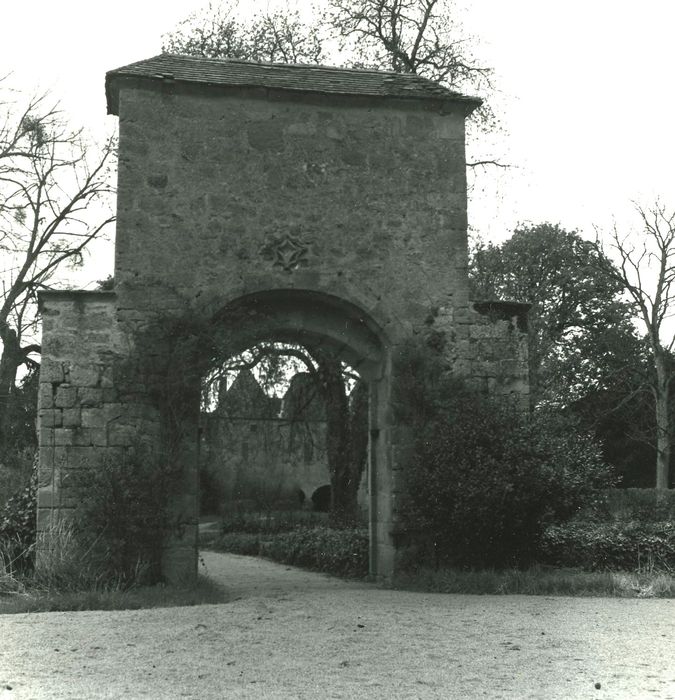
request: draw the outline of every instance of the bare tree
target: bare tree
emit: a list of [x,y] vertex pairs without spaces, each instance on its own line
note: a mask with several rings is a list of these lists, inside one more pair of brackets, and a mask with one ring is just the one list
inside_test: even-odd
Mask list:
[[48,102],[48,96],[33,97],[20,108],[14,95],[6,88],[0,96],[0,250],[3,256],[0,271],[0,340],[3,344],[0,359],[0,447],[5,446],[10,404],[19,369],[22,365],[34,363],[33,355],[40,352],[40,346],[35,342],[37,314],[36,297],[38,291],[49,287],[56,275],[65,265],[81,263],[83,252],[88,244],[102,233],[114,219],[106,196],[112,192],[110,166],[114,151],[112,139],[91,157],[80,132],[69,128],[57,107]]
[[[656,423],[656,489],[668,489],[671,448],[675,430],[670,411],[670,386],[674,376],[673,350],[675,346],[675,334],[667,321],[675,315],[675,210],[669,210],[658,201],[651,207],[635,206],[641,225],[640,230],[621,233],[615,225],[610,234],[610,248],[615,254],[618,267],[608,266],[606,272],[614,275],[635,305],[637,319],[643,328],[647,338],[653,372],[651,376],[650,387],[654,400]],[[602,247],[597,240],[595,246]]]
[[[356,66],[405,73],[414,73],[444,85],[454,90],[487,96],[493,91],[492,69],[481,64],[474,56],[471,48],[474,40],[466,35],[459,21],[452,0],[330,0],[331,11],[329,21],[342,39],[342,49],[356,58],[352,63]],[[472,115],[468,125],[482,133],[498,130],[499,122],[489,100],[484,100],[483,104]],[[466,164],[473,168],[490,166],[509,167],[482,151]]]
[[323,46],[320,27],[315,24],[308,24],[303,21],[297,10],[275,11],[268,10],[257,14],[248,22],[240,20],[237,15],[239,4],[236,0],[225,4],[212,2],[204,9],[194,13],[178,25],[175,31],[167,33],[163,38],[163,51],[213,58],[226,58],[291,63],[320,63],[323,58]]
[[468,41],[454,17],[447,0],[331,0],[332,9],[331,22],[343,38],[353,40],[350,48],[359,63],[366,67],[418,74],[440,83],[458,88],[490,86],[491,69],[478,64],[469,52]]

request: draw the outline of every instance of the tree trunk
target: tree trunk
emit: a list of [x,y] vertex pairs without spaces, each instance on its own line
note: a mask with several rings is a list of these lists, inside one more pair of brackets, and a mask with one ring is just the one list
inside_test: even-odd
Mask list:
[[656,381],[654,386],[657,432],[656,489],[667,489],[669,485],[669,469],[672,435],[672,427],[669,412],[669,376],[667,359],[662,350],[655,352]]
[[331,504],[329,518],[332,526],[342,527],[348,525],[354,520],[356,513],[356,499],[351,498],[349,483],[349,450],[348,401],[343,380],[341,364],[338,359],[323,353],[314,353],[318,368],[318,376],[325,402],[327,427],[326,441],[327,459],[331,485]]
[[369,420],[369,386],[362,380],[358,380],[350,396],[349,409],[350,455],[350,484],[354,491],[353,496],[358,513],[358,493],[368,456],[368,450],[369,434],[368,430]]
[[15,386],[17,371],[24,358],[16,333],[13,329],[5,325],[0,331],[0,338],[3,344],[0,359],[0,450],[7,448],[8,443],[12,405],[12,396]]

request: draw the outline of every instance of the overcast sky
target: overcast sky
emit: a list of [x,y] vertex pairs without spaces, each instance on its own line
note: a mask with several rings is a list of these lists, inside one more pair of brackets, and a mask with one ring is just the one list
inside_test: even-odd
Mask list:
[[[615,215],[621,225],[633,198],[647,204],[659,194],[674,207],[673,170],[675,147],[672,30],[675,23],[675,4],[667,0],[643,0],[639,3],[607,0],[568,0],[559,3],[536,0],[459,0],[466,29],[479,39],[476,51],[482,63],[494,67],[500,107],[507,132],[500,146],[500,157],[516,167],[482,176],[480,192],[474,193],[469,212],[471,226],[489,240],[503,240],[518,222],[552,221],[593,236],[593,224],[607,226]],[[113,129],[115,117],[105,117],[104,72],[160,52],[162,35],[193,10],[205,4],[204,0],[120,0],[105,4],[84,0],[36,0],[3,3],[0,31],[0,74],[12,72],[11,82],[29,91],[48,87],[77,126],[82,124],[99,136]]]

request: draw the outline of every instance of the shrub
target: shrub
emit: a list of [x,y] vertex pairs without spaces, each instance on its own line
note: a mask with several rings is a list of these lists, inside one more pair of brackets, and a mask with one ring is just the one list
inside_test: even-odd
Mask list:
[[34,551],[36,535],[37,461],[34,456],[32,470],[29,482],[21,491],[9,499],[0,511],[0,573],[3,569],[9,574],[24,573],[32,569],[34,561]]
[[574,522],[549,527],[542,536],[541,549],[545,562],[555,566],[580,567],[588,570],[659,571],[675,571],[675,523],[670,522],[652,523],[625,522],[611,523],[586,523]]
[[279,533],[268,539],[260,540],[260,555],[279,562],[340,576],[363,577],[368,574],[368,532],[361,529],[345,529],[335,530],[327,528],[315,528],[311,529],[299,529],[286,533]]
[[521,594],[525,595],[588,596],[647,598],[659,597],[664,598],[675,598],[675,577],[662,573],[587,572],[576,569],[556,569],[538,566],[527,569],[477,570],[442,569],[438,570],[421,569],[414,573],[406,572],[397,574],[393,583],[395,588],[446,593],[502,595]]
[[118,457],[106,456],[96,467],[71,473],[69,486],[77,503],[73,518],[74,535],[80,550],[94,570],[99,571],[101,577],[127,585],[158,582],[160,575],[161,556],[164,540],[171,526],[167,512],[168,496],[172,489],[172,476],[160,459],[138,445]]
[[612,484],[609,468],[602,462],[599,448],[589,436],[579,434],[570,423],[553,414],[543,412],[528,418],[507,402],[484,397],[448,374],[435,348],[439,342],[435,339],[433,344],[407,350],[399,360],[399,386],[396,396],[399,418],[408,425],[414,446],[404,468],[405,499],[403,508],[409,531],[419,538],[420,531],[431,542],[436,562],[474,566],[502,566],[523,565],[536,559],[539,537],[548,523],[569,520],[598,489]]
[[221,532],[244,533],[268,533],[287,532],[302,527],[312,527],[325,525],[328,521],[327,513],[320,513],[313,511],[298,510],[276,511],[244,510],[246,511],[234,511],[223,516],[221,522]]
[[335,530],[325,527],[297,527],[293,530],[285,532],[225,532],[209,547],[215,550],[245,555],[260,555],[278,562],[340,576],[363,577],[368,574],[368,532],[363,529],[345,529]]
[[675,490],[658,490],[650,488],[628,488],[624,489],[610,489],[599,494],[596,502],[579,515],[580,520],[607,522],[618,521],[628,521],[653,522],[675,520]]
[[240,555],[257,556],[260,551],[260,537],[257,533],[241,532],[224,532],[213,541],[208,544],[207,548],[218,551],[222,551]]

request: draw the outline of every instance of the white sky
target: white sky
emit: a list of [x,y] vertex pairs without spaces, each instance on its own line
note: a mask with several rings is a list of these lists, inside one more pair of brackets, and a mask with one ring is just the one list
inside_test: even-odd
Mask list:
[[[477,53],[483,64],[494,66],[507,133],[499,147],[502,159],[518,167],[507,171],[487,172],[473,196],[469,211],[471,226],[489,240],[504,240],[518,222],[552,221],[593,236],[593,223],[606,227],[615,215],[620,224],[634,198],[648,205],[657,194],[675,207],[672,171],[675,160],[673,27],[675,23],[675,4],[666,0],[645,0],[630,3],[619,0],[568,0],[559,3],[534,0],[457,0],[464,8],[464,27],[479,40]],[[37,0],[21,2],[6,0],[0,14],[0,75],[12,72],[11,82],[29,92],[48,87],[77,126],[83,125],[99,137],[114,128],[114,118],[105,115],[104,72],[160,52],[162,35],[195,9],[205,4],[204,0],[119,0],[107,4],[84,0]],[[91,257],[89,279],[99,279],[112,269],[110,247],[97,249]]]

